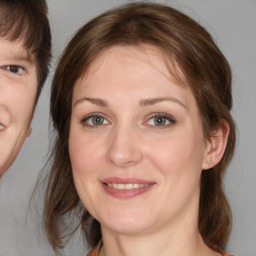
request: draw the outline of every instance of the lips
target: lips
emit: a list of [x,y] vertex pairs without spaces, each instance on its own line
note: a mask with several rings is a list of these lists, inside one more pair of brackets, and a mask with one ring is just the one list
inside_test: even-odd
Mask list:
[[5,128],[1,123],[0,126],[0,131],[5,129]]
[[143,194],[149,191],[155,184],[155,182],[130,178],[123,178],[111,177],[102,180],[101,183],[105,191],[110,195],[116,198],[125,199],[132,198]]

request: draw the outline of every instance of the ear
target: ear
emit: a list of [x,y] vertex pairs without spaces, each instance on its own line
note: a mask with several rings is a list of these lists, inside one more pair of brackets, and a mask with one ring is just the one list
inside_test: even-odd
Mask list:
[[204,160],[202,165],[202,169],[205,170],[209,169],[213,167],[219,163],[225,151],[227,143],[230,127],[227,121],[226,120],[222,120],[217,130],[215,130],[211,133],[211,137],[207,140],[207,144],[205,152]]
[[29,128],[29,130],[27,132],[26,138],[30,137],[30,136],[32,132],[32,128]]

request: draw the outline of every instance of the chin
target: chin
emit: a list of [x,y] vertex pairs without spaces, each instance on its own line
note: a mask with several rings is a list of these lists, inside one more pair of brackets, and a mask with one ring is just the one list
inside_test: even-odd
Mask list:
[[100,223],[108,229],[109,229],[117,233],[129,235],[143,233],[150,229],[153,225],[154,222],[151,215],[151,218],[149,218],[142,213],[143,214],[130,214],[124,213],[124,214],[117,216],[116,214],[113,216],[109,217],[104,220],[104,219],[100,220]]

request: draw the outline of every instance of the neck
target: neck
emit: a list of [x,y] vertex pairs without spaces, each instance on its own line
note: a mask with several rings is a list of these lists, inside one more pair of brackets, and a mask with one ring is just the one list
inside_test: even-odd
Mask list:
[[175,232],[168,227],[164,230],[161,230],[161,235],[157,232],[150,233],[138,235],[125,235],[115,234],[111,232],[107,232],[103,228],[103,246],[101,251],[100,256],[114,256],[118,255],[127,256],[156,256],[154,255],[163,256],[206,256],[218,256],[221,255],[211,250],[204,242],[195,224],[193,231],[188,232],[184,224],[179,228],[177,226]]

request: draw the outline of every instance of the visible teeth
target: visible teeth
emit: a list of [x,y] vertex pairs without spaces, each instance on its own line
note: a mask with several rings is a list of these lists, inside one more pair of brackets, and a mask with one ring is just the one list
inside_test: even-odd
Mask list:
[[0,130],[4,130],[6,128],[4,126],[0,124]]
[[124,189],[128,190],[131,189],[135,189],[140,188],[147,187],[150,185],[148,184],[138,184],[134,183],[124,184],[108,183],[107,182],[107,186],[111,187],[115,189],[120,189],[120,190]]

